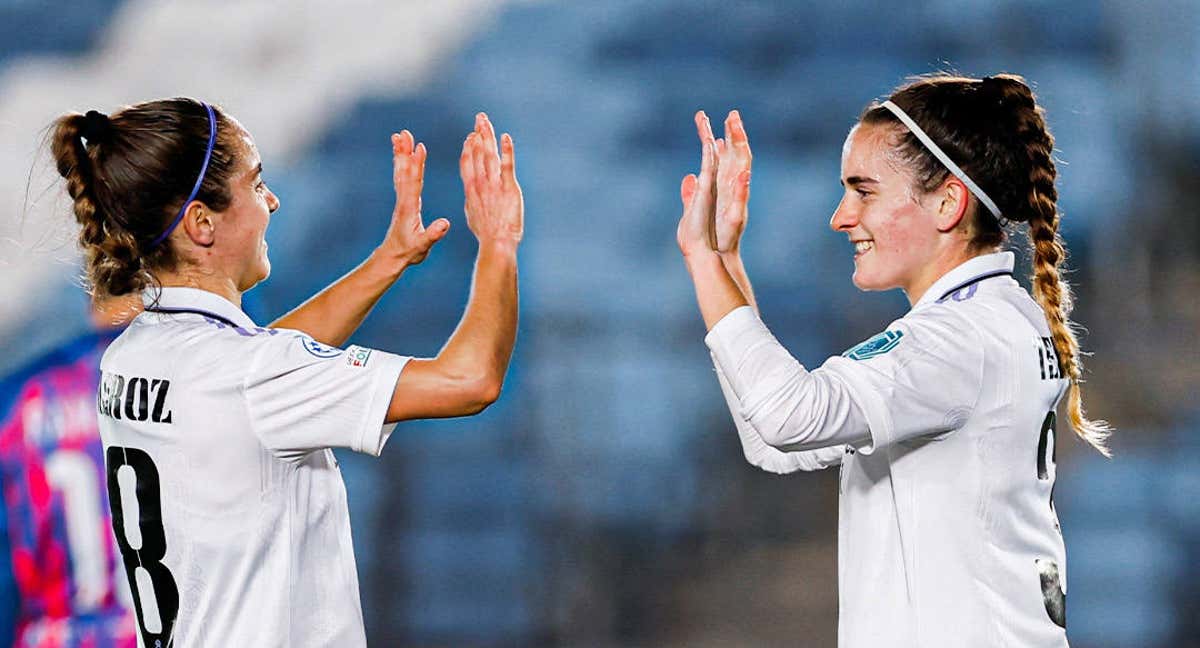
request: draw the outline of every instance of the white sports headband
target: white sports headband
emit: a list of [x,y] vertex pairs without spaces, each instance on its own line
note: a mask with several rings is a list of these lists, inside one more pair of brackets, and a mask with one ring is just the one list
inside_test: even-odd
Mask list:
[[898,118],[947,169],[964,183],[968,188],[985,206],[997,219],[1001,219],[1001,212],[993,200],[956,164],[949,157],[901,108],[889,100],[882,103],[882,107],[886,108]]

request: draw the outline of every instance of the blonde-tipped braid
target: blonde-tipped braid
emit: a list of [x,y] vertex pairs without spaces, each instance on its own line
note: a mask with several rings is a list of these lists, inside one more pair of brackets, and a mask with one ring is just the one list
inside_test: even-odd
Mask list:
[[1062,370],[1070,381],[1067,406],[1068,418],[1077,435],[1107,457],[1112,457],[1106,442],[1112,430],[1104,420],[1088,420],[1083,407],[1081,390],[1082,372],[1079,344],[1069,319],[1073,304],[1070,286],[1061,278],[1060,267],[1066,256],[1066,250],[1058,231],[1057,192],[1055,186],[1056,170],[1052,156],[1054,139],[1045,127],[1041,109],[1034,108],[1026,132],[1028,152],[1031,164],[1029,202],[1029,236],[1033,252],[1033,294],[1045,313]]

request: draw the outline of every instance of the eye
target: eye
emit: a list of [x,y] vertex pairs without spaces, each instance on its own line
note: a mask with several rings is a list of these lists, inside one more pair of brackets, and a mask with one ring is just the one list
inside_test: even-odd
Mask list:
[[265,180],[261,179],[255,184],[254,189],[257,191],[261,192],[266,190],[266,185]]
[[862,188],[856,188],[855,190],[858,195],[861,199],[865,199],[872,194],[871,192]]

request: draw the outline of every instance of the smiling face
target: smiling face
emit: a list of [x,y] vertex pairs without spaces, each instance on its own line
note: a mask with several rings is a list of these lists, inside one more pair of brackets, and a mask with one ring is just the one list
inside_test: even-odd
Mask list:
[[221,264],[228,271],[230,279],[238,291],[244,292],[270,275],[270,267],[265,234],[272,212],[279,208],[279,200],[267,187],[262,177],[261,159],[251,136],[239,126],[239,141],[236,167],[230,181],[231,203],[227,209],[214,215],[218,221],[214,253],[221,257]]
[[892,126],[859,124],[851,130],[843,150],[841,176],[844,195],[831,219],[831,229],[847,234],[854,247],[854,285],[863,290],[904,289],[911,301],[916,301],[920,295],[941,274],[936,262],[944,241],[937,222],[938,201],[927,199],[916,189],[913,174],[900,163],[893,152],[894,130]]

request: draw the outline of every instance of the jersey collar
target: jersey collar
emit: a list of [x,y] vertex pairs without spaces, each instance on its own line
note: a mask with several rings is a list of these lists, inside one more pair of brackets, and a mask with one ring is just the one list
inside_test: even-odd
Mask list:
[[936,302],[948,294],[973,283],[994,277],[1006,275],[1011,276],[1014,268],[1015,256],[1011,251],[1005,251],[977,256],[959,265],[941,277],[926,291],[918,302],[913,306],[914,310],[928,304]]
[[143,303],[148,311],[160,314],[190,314],[203,316],[234,327],[254,328],[258,325],[237,306],[217,294],[199,289],[184,287],[163,287],[160,291],[148,288],[143,294]]

